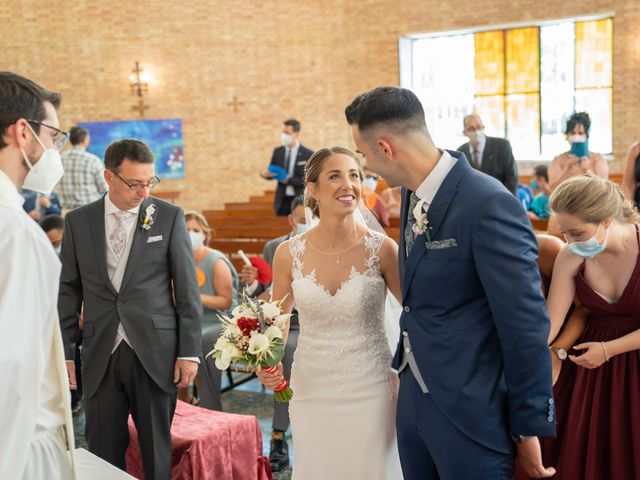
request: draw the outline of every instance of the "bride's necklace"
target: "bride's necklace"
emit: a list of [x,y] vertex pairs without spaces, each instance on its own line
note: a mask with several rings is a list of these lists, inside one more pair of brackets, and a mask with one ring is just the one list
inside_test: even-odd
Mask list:
[[341,255],[342,255],[349,251],[361,241],[362,237],[361,235],[351,246],[337,253],[331,252],[325,252],[316,248],[310,241],[309,243],[314,250],[319,253],[323,255],[332,256],[336,256],[335,264],[340,266],[341,262]]

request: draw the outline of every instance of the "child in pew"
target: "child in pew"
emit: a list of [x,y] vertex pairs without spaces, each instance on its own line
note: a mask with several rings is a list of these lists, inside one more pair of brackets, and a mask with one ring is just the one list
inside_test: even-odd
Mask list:
[[548,169],[547,165],[537,165],[534,169],[531,182],[531,188],[537,192],[530,205],[528,214],[530,218],[535,219],[544,220],[548,219],[550,215],[549,208],[549,196],[551,192],[548,183],[549,179],[548,174]]
[[208,247],[213,235],[213,230],[209,225],[206,219],[201,213],[194,211],[187,211],[184,216],[191,240],[203,307],[202,324],[202,354],[195,382],[199,397],[199,401],[185,389],[180,392],[179,399],[213,410],[222,411],[221,394],[221,372],[217,369],[213,357],[204,359],[208,352],[212,350],[214,344],[220,334],[221,326],[220,314],[226,315],[237,306],[237,296],[239,284],[238,274],[231,262],[222,252]]

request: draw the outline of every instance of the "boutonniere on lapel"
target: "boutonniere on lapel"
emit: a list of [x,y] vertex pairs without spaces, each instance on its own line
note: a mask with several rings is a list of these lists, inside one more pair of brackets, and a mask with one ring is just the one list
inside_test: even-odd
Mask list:
[[153,216],[155,212],[156,208],[154,204],[149,204],[146,208],[140,217],[140,224],[141,228],[148,231],[154,223],[154,218]]
[[418,235],[426,234],[425,235],[427,242],[430,242],[429,230],[431,229],[426,213],[424,209],[425,200],[420,200],[415,206],[413,212],[412,211],[415,221],[415,223],[412,228],[414,233]]

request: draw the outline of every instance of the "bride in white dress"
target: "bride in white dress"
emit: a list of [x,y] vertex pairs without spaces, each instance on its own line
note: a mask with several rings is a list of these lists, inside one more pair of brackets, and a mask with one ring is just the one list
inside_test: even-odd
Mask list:
[[[394,480],[402,478],[395,436],[396,375],[390,370],[391,353],[385,332],[384,318],[387,289],[397,298],[401,297],[397,257],[399,249],[393,240],[358,223],[353,216],[360,202],[362,173],[357,157],[347,149],[335,147],[317,151],[306,164],[307,205],[320,220],[316,227],[283,243],[274,256],[273,299],[285,299],[283,306],[288,313],[295,304],[299,316],[300,332],[291,375],[291,384],[294,394],[289,406],[295,455],[293,470],[293,480],[378,480]],[[275,386],[275,378],[259,372],[260,378],[267,387]]]

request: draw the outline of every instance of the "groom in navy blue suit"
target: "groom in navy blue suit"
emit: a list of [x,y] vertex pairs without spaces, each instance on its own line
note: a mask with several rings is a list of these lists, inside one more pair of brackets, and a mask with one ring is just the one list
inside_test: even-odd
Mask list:
[[539,478],[552,476],[555,470],[543,467],[538,436],[555,436],[555,419],[548,345],[549,321],[536,262],[537,246],[527,215],[515,197],[496,180],[471,168],[462,153],[437,150],[429,134],[420,100],[410,91],[395,87],[381,87],[357,96],[345,111],[357,149],[366,159],[367,167],[383,176],[390,184],[404,186],[399,259],[403,293],[400,343],[392,366],[400,372],[400,388],[397,412],[397,435],[404,480],[445,479],[513,479],[515,456],[527,474]]

